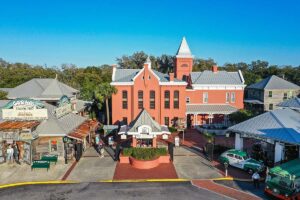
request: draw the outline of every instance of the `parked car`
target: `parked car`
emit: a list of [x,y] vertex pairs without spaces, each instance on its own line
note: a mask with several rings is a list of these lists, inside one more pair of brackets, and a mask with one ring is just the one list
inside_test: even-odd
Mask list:
[[249,157],[246,152],[245,152],[238,150],[232,149],[222,153],[219,158],[219,161],[223,164],[227,163],[229,165],[242,169],[250,174],[252,174],[256,171],[258,171],[260,173],[264,171],[265,169],[265,167],[263,163]]
[[279,199],[300,199],[300,172],[299,168],[300,164],[300,159],[296,159],[280,165],[270,169],[268,173],[266,178],[266,182],[265,193],[269,194],[270,196],[275,197]]

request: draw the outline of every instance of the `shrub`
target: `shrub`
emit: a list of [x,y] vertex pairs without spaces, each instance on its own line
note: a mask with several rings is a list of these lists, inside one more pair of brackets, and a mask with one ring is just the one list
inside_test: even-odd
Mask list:
[[168,127],[169,131],[172,133],[177,132],[177,129],[174,127]]
[[151,160],[156,158],[160,156],[167,155],[167,151],[166,148],[124,148],[123,151],[123,155],[126,156],[131,156],[136,159],[139,160]]

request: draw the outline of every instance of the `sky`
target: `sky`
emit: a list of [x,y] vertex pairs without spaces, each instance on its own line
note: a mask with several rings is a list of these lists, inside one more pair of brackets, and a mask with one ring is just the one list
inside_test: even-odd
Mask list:
[[269,61],[270,64],[300,66],[300,0],[160,0],[59,0],[0,0],[0,57],[9,62],[23,62],[51,66],[59,66],[64,63],[71,63],[82,67],[86,66],[116,63],[116,56],[129,55],[137,51],[143,51],[151,55],[158,56],[162,54],[175,55],[181,40],[184,35],[194,56],[200,58],[213,58],[219,66],[229,62],[250,62],[257,59]]

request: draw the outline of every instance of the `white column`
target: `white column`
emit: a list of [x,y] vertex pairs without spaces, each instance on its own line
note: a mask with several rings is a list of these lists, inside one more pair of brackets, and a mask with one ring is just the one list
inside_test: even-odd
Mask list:
[[281,161],[284,157],[283,153],[284,149],[284,146],[278,142],[276,142],[275,145],[275,157],[274,162],[276,163]]
[[235,149],[240,150],[244,149],[243,148],[243,139],[239,133],[236,133],[235,136]]

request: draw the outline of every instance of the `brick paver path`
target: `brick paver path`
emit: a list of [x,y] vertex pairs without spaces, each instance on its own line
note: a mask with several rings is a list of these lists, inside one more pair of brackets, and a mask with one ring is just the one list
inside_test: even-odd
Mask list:
[[245,192],[240,191],[235,189],[218,184],[210,180],[195,180],[191,182],[193,185],[203,189],[206,189],[214,192],[234,199],[243,200],[260,200],[260,198],[258,197]]
[[139,169],[137,169],[133,167],[129,164],[122,164],[118,163],[116,167],[113,179],[115,180],[119,180],[142,179],[174,179],[178,178],[176,171],[173,165],[173,163],[165,164],[161,164],[158,166],[154,168],[145,170]]

